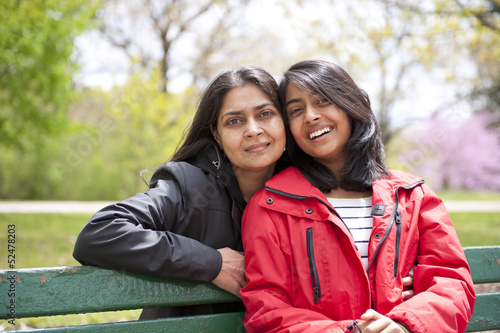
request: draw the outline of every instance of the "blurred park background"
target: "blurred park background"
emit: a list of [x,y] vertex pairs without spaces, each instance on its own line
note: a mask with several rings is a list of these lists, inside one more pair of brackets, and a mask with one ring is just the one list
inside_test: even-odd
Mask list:
[[[157,167],[170,158],[193,115],[200,95],[210,80],[221,71],[247,65],[264,67],[279,80],[286,69],[299,60],[317,58],[333,61],[345,68],[368,94],[381,125],[390,167],[405,170],[420,176],[446,200],[500,201],[500,0],[185,0],[2,0],[0,6],[0,200],[97,200],[118,201],[148,189],[138,174],[141,170]],[[77,265],[71,255],[76,235],[92,214],[0,214],[0,234],[5,236],[8,224],[15,224],[18,237],[17,268],[46,266]],[[463,246],[500,245],[500,212],[451,212]],[[7,252],[0,252],[0,268],[6,268]],[[1,237],[0,248],[5,248],[6,237]]]

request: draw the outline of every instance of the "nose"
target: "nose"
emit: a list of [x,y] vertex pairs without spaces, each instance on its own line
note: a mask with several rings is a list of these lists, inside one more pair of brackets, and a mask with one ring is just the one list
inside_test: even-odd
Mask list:
[[261,135],[263,132],[263,130],[259,123],[256,120],[252,119],[247,122],[245,133],[246,138],[247,137],[255,137]]
[[320,119],[320,113],[312,106],[308,106],[305,110],[305,115],[304,119],[306,123],[312,123]]

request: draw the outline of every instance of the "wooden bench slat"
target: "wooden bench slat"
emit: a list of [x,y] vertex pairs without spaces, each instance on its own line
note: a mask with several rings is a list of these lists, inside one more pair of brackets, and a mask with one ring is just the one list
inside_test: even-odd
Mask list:
[[[220,289],[212,284],[202,284],[178,280],[169,280],[161,279],[150,276],[126,273],[88,266],[76,267],[42,268],[36,269],[23,269],[11,274],[7,271],[0,271],[1,276],[0,287],[2,295],[6,295],[10,284],[9,275],[15,274],[16,278],[15,289],[15,311],[18,318],[51,315],[124,310],[160,306],[182,305],[240,301],[237,297]],[[0,307],[5,310],[9,305],[10,299],[6,297],[0,297]],[[0,311],[0,319],[8,319],[6,311]],[[7,275],[7,279],[2,277]]]
[[481,331],[485,331],[489,330],[500,329],[500,293],[491,293],[489,294],[481,294],[477,295],[476,302],[473,315],[469,322],[467,327],[466,332]]
[[471,270],[471,273],[474,283],[485,283],[500,282],[500,246],[490,246],[486,247],[471,247],[463,248]]
[[123,333],[130,332],[167,333],[181,333],[204,332],[231,333],[245,333],[243,324],[244,312],[236,312],[234,313],[228,313],[209,315],[182,317],[148,320],[123,322],[99,324],[76,326],[27,330],[21,332],[32,333],[38,332],[51,333]]

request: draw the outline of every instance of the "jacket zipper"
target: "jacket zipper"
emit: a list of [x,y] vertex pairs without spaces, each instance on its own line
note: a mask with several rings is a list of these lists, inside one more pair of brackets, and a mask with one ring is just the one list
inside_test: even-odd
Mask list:
[[397,210],[395,219],[396,223],[396,230],[395,251],[394,272],[394,277],[396,278],[397,276],[399,260],[400,237],[401,235],[401,214],[399,210]]
[[401,214],[398,209],[399,199],[399,189],[404,188],[402,189],[408,190],[420,185],[424,183],[424,179],[417,182],[407,186],[400,186],[395,189],[395,201],[393,211],[390,222],[379,244],[376,249],[368,267],[367,272],[375,261],[381,247],[385,242],[395,222],[396,222],[396,236],[395,247],[394,270],[394,277],[397,277],[399,258],[400,237],[401,233]]
[[313,228],[311,227],[306,229],[306,236],[307,252],[310,270],[311,280],[314,296],[314,304],[317,304],[319,301],[319,297],[321,297],[321,291],[319,279],[316,265],[315,260],[313,242]]

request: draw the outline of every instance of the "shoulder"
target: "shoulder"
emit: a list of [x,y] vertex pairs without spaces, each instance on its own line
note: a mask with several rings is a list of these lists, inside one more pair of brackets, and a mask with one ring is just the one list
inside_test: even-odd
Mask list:
[[183,200],[189,202],[195,202],[199,205],[225,206],[229,200],[229,196],[223,186],[215,176],[207,172],[201,168],[186,162],[168,162],[159,168],[152,177],[150,184],[150,191],[159,191],[173,196],[175,192],[182,196]]
[[422,178],[401,170],[390,169],[388,176],[382,178],[377,180],[373,184],[374,188],[378,187],[384,188],[388,190],[394,189],[398,187],[413,188],[422,187],[425,183],[424,179]]
[[189,163],[185,162],[168,162],[159,168],[158,168],[151,178],[150,185],[151,188],[156,187],[159,181],[164,180],[174,180],[181,184],[194,182],[195,183],[207,178],[206,173],[200,168]]

